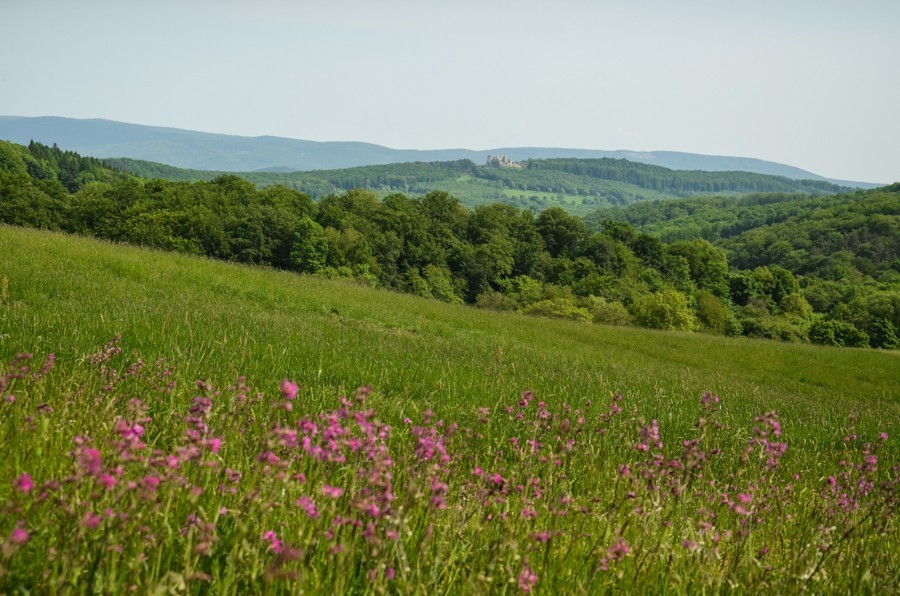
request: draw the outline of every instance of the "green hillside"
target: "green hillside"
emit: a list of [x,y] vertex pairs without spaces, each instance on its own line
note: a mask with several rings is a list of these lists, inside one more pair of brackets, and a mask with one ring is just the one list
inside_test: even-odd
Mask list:
[[[522,161],[519,167],[497,168],[477,165],[469,160],[427,163],[420,162],[305,172],[245,172],[238,175],[261,187],[280,184],[317,198],[359,188],[373,190],[384,196],[393,193],[420,195],[439,190],[451,193],[468,207],[499,203],[540,211],[556,205],[575,215],[589,214],[599,206],[618,205],[667,198],[709,194],[740,194],[760,192],[836,193],[847,189],[825,181],[801,180],[744,172],[718,172],[678,171],[621,159],[547,159]],[[108,163],[119,169],[146,178],[161,178],[178,181],[210,181],[227,173],[201,170],[186,170],[160,164],[127,159],[108,159]]]
[[[676,583],[687,591],[727,589],[886,591],[897,582],[898,533],[895,500],[900,404],[896,353],[816,347],[569,323],[473,309],[362,286],[0,225],[0,344],[0,362],[11,362],[0,384],[0,440],[8,463],[0,472],[1,589],[50,591],[74,584],[96,591],[187,589],[220,593],[322,591],[475,592],[521,588],[582,593],[624,588],[641,592]],[[337,402],[363,384],[372,388],[365,401]],[[869,482],[847,502],[838,491]]]

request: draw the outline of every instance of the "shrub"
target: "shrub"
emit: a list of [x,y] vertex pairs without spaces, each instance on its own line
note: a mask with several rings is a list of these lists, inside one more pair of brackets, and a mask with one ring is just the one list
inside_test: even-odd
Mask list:
[[427,281],[413,268],[406,272],[404,288],[406,292],[419,296],[428,298],[432,297],[431,289]]
[[900,338],[898,338],[897,332],[892,322],[886,318],[879,318],[874,321],[871,330],[871,342],[874,347],[878,347],[886,349],[895,349],[900,347]]
[[668,289],[657,293],[646,295],[636,301],[632,310],[635,320],[640,326],[657,329],[690,331],[696,329],[698,325],[697,321],[689,306],[686,296],[675,289]]
[[633,318],[626,308],[621,303],[614,301],[607,301],[603,298],[591,297],[591,302],[590,311],[594,323],[609,325],[625,326],[629,326],[633,323]]
[[804,319],[808,319],[813,313],[813,308],[805,298],[801,294],[794,292],[783,297],[780,303],[780,307],[783,313],[795,316]]
[[492,290],[487,290],[477,296],[475,304],[478,308],[493,310],[510,311],[516,309],[516,304],[502,293]]
[[430,287],[431,295],[435,298],[444,302],[453,303],[462,303],[462,299],[455,291],[453,286],[451,273],[446,268],[436,266],[428,263],[422,270],[422,275]]
[[851,347],[869,347],[869,336],[865,332],[861,331],[851,324],[843,321],[831,320],[820,318],[813,322],[809,331],[809,339],[814,343],[822,345],[842,346]]
[[719,334],[724,334],[729,316],[728,308],[711,292],[707,290],[701,290],[696,293],[697,313],[700,322],[705,330]]

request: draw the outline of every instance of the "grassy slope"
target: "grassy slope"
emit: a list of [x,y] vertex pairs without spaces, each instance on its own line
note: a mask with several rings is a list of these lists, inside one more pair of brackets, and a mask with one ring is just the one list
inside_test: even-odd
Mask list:
[[[295,379],[330,403],[335,395],[365,384],[373,386],[381,406],[397,417],[432,407],[447,417],[472,418],[475,407],[510,403],[521,390],[530,389],[550,403],[578,403],[620,392],[647,418],[658,417],[668,431],[687,432],[699,394],[708,389],[722,396],[726,415],[744,425],[765,411],[778,410],[792,445],[826,447],[852,411],[860,415],[860,430],[900,432],[900,385],[897,378],[898,354],[869,350],[834,349],[760,341],[582,325],[477,310],[359,286],[1,226],[0,254],[9,255],[0,262],[0,282],[8,278],[8,296],[0,305],[0,360],[8,361],[19,351],[55,352],[63,368],[120,332],[125,350],[136,349],[148,362],[162,356],[177,364],[182,382],[206,377],[221,387],[243,373],[253,385],[270,392],[283,376]],[[802,450],[792,455],[812,463],[815,453]]]
[[[34,351],[38,365],[49,351],[58,354],[57,365],[45,380],[15,386],[17,401],[0,403],[0,441],[6,466],[0,469],[0,591],[51,591],[72,586],[96,592],[163,592],[183,582],[191,592],[239,593],[284,592],[508,593],[536,570],[538,593],[664,592],[795,591],[886,592],[897,585],[897,528],[891,502],[864,498],[860,515],[838,515],[820,491],[840,459],[860,460],[860,445],[841,443],[848,414],[856,412],[861,442],[884,431],[893,436],[878,451],[878,470],[887,471],[896,463],[900,412],[896,353],[815,347],[583,325],[488,312],[345,284],[28,230],[0,226],[0,360],[8,361],[20,350]],[[365,406],[394,427],[384,452],[393,458],[393,505],[371,524],[387,538],[383,549],[349,526],[330,536],[339,515],[371,520],[353,504],[382,490],[374,456],[350,453],[346,466],[318,461],[272,442],[279,424],[336,407],[336,396],[364,383],[375,389]],[[639,419],[658,418],[668,458],[682,452],[682,440],[697,437],[698,396],[707,388],[721,394],[723,431],[703,430],[703,449],[721,447],[689,490],[675,497],[648,488],[639,477],[682,478],[678,468],[668,477],[637,450]],[[119,332],[125,352],[136,350],[148,363],[168,357],[176,384],[171,394],[150,390],[126,373],[117,389],[104,390],[107,379],[82,359]],[[199,391],[192,381],[206,377],[221,389],[243,372],[265,401],[236,399],[230,390],[213,400],[209,428],[225,444],[221,452],[183,450],[187,407]],[[778,410],[788,448],[777,475],[770,478],[756,455],[743,459],[756,414]],[[148,406],[146,441],[155,454],[178,453],[173,471],[159,454],[141,463],[122,455],[122,421],[135,418],[128,401],[136,395]],[[428,407],[462,431],[448,440],[449,464],[411,454],[441,423],[417,430],[400,422],[407,415],[417,424]],[[76,434],[94,437],[108,470],[121,469],[124,477],[102,492],[73,447]],[[277,384],[285,376],[301,382],[294,419],[278,405]],[[747,518],[722,500],[746,492],[755,513],[753,533],[741,533]],[[558,415],[565,401],[584,414],[588,424],[569,435]],[[259,463],[263,448],[275,448],[301,480]],[[519,409],[524,421],[506,410],[529,387],[548,407]],[[598,414],[620,390],[625,413],[607,425]],[[621,538],[635,550],[606,573],[604,561]],[[541,458],[508,448],[515,437],[539,441]],[[274,556],[274,533],[307,555]],[[300,510],[299,495],[311,495],[322,515],[314,520]],[[26,495],[14,487],[25,471],[34,475],[35,490]],[[443,511],[428,504],[437,482],[449,502]],[[323,498],[326,485],[345,487],[348,493],[338,501]],[[48,500],[38,488],[51,479],[63,481]],[[32,534],[24,547],[12,540],[25,528]],[[534,481],[544,496],[514,486]],[[709,519],[723,542],[700,527]],[[278,576],[283,561],[296,575]],[[635,473],[623,475],[621,463],[628,462]],[[87,525],[92,511],[106,518]],[[232,468],[245,474],[231,481]]]

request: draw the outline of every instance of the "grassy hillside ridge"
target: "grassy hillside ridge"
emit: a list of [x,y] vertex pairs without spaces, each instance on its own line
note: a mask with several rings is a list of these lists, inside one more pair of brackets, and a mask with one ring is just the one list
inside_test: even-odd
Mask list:
[[[653,592],[663,586],[691,591],[891,591],[898,581],[896,499],[900,402],[896,353],[823,348],[576,324],[482,311],[350,284],[0,225],[0,281],[0,441],[7,464],[0,474],[0,592],[53,592],[74,584],[99,592],[187,590],[192,592],[523,593]],[[35,355],[5,368],[22,350]]]
[[[619,159],[525,159],[519,168],[490,168],[465,160],[426,163],[421,162],[302,172],[243,172],[238,175],[261,187],[278,184],[306,193],[315,199],[362,187],[385,195],[397,192],[422,195],[434,190],[448,191],[470,208],[491,203],[503,203],[539,211],[556,205],[576,215],[587,215],[596,207],[695,195],[764,192],[836,193],[850,189],[824,181],[794,180],[783,177],[735,171],[722,172],[680,171]],[[156,177],[178,181],[209,181],[226,173],[221,171],[187,170],[156,163],[127,159],[108,159],[108,163],[124,171],[146,178]]]
[[[494,403],[504,393],[529,389],[556,401],[621,392],[649,403],[647,415],[676,419],[679,405],[710,389],[726,399],[741,399],[742,408],[776,408],[796,412],[801,419],[838,421],[855,409],[866,424],[900,424],[900,387],[894,374],[898,353],[828,348],[603,326],[587,326],[452,305],[354,284],[127,247],[103,242],[3,226],[0,236],[3,254],[29,256],[4,260],[0,277],[8,279],[0,356],[8,360],[18,351],[55,351],[62,361],[76,359],[119,333],[127,349],[137,349],[146,358],[177,357],[182,374],[225,384],[241,373],[263,386],[271,386],[284,376],[318,388],[325,395],[351,391],[358,385],[371,384],[398,406],[468,408],[474,402]],[[815,437],[819,430],[799,425],[795,431]]]
[[[34,140],[48,144],[58,143],[62,147],[95,157],[123,157],[172,164],[180,167],[234,172],[281,168],[296,170],[332,169],[405,162],[469,160],[482,164],[489,154],[504,154],[516,161],[550,158],[616,158],[681,170],[726,171],[746,171],[798,179],[828,180],[823,177],[792,166],[751,158],[703,155],[669,151],[644,152],[532,147],[504,147],[477,151],[465,149],[411,150],[394,149],[368,143],[352,142],[320,142],[267,136],[246,137],[131,124],[99,119],[82,120],[47,116],[33,118],[0,116],[0,138],[24,144]],[[840,185],[868,188],[876,185],[827,180]]]

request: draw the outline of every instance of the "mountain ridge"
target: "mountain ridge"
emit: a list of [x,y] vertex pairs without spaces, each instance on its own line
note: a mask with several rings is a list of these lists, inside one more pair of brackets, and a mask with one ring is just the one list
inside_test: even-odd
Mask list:
[[603,150],[547,147],[505,147],[482,150],[458,148],[425,150],[392,148],[359,141],[314,141],[269,135],[245,136],[196,131],[171,127],[149,126],[103,119],[79,119],[51,116],[32,117],[0,116],[0,139],[25,144],[33,140],[94,157],[105,158],[123,157],[167,164],[183,168],[239,172],[258,171],[304,171],[337,169],[370,165],[386,165],[394,163],[448,161],[463,159],[482,162],[491,154],[504,154],[516,161],[562,157],[623,159],[679,170],[720,171],[741,171],[782,176],[796,180],[804,179],[826,181],[844,186],[871,188],[878,184],[831,179],[791,166],[755,158],[707,155],[670,151]]

